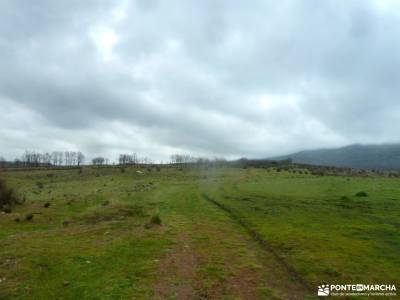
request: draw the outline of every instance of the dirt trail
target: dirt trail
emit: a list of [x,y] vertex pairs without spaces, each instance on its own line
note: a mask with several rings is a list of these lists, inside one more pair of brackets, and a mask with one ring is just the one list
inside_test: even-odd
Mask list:
[[169,253],[165,259],[160,263],[160,270],[163,281],[159,282],[155,287],[155,295],[154,299],[159,300],[169,299],[172,295],[176,299],[180,300],[193,299],[195,292],[195,276],[197,263],[197,259],[189,243],[187,235],[183,235],[179,236],[178,245],[173,252]]
[[202,198],[199,194],[196,202],[192,199],[186,200],[192,204],[196,203],[193,210],[205,212],[200,218],[191,212],[173,217],[170,222],[174,232],[173,238],[176,243],[159,265],[160,278],[154,289],[154,300],[175,299],[181,300],[192,299],[214,299],[229,298],[250,300],[265,299],[304,299],[309,293],[308,289],[270,253],[263,250],[259,243],[244,230],[228,214]]
[[267,251],[271,253],[280,265],[298,282],[303,286],[305,290],[311,292],[312,288],[311,288],[306,280],[300,276],[298,272],[283,259],[282,259],[263,237],[258,233],[255,230],[251,229],[249,225],[235,214],[232,210],[227,207],[206,194],[203,194],[204,198],[209,202],[213,204],[220,209],[224,211],[241,226],[247,231],[249,235]]

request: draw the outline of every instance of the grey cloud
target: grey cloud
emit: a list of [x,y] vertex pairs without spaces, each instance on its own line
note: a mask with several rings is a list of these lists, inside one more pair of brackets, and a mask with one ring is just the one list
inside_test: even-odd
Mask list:
[[[376,0],[332,1],[255,1],[248,3],[240,1],[63,1],[19,1],[2,1],[0,5],[0,88],[0,102],[13,117],[13,125],[4,121],[0,133],[0,152],[9,155],[25,148],[50,150],[70,146],[98,154],[116,155],[118,149],[148,153],[164,160],[172,150],[196,154],[263,157],[306,148],[335,146],[355,142],[398,142],[395,128],[400,110],[398,79],[400,70],[400,40],[396,31],[400,24],[400,5],[384,10]],[[23,118],[30,120],[29,128],[21,123]]]

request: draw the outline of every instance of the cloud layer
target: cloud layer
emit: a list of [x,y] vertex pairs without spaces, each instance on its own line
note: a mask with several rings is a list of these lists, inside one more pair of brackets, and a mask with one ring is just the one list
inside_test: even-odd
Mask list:
[[394,1],[375,0],[327,1],[296,0],[270,1],[163,1],[159,0],[115,1],[44,1],[3,0],[0,5],[0,103],[3,112],[0,121],[0,155],[11,158],[22,153],[25,149],[45,151],[70,149],[83,151],[90,156],[105,155],[113,159],[120,152],[135,152],[161,160],[176,152],[233,157],[263,157],[309,148],[338,146],[351,143],[398,142],[397,126],[400,114],[399,88],[400,68],[400,6]]

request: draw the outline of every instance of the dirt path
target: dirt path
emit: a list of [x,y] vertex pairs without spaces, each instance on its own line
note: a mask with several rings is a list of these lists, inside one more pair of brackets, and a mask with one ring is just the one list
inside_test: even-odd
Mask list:
[[195,292],[195,274],[197,263],[197,259],[188,241],[188,237],[182,234],[179,238],[178,246],[170,253],[166,257],[160,264],[160,271],[163,281],[160,281],[155,287],[155,299],[159,300],[168,299],[173,296],[177,299],[181,300],[186,299],[193,299]]
[[243,228],[248,233],[250,237],[260,245],[263,249],[271,254],[275,259],[278,264],[293,278],[300,284],[302,285],[305,290],[311,291],[311,288],[305,280],[300,276],[298,272],[283,259],[277,253],[269,244],[263,237],[254,230],[250,228],[250,226],[241,219],[230,209],[206,194],[203,194],[203,196],[206,200],[225,212]]
[[[287,269],[283,268],[281,264],[272,254],[267,252],[239,225],[225,212],[206,201],[199,194],[191,198],[180,196],[184,199],[176,200],[175,204],[181,208],[181,214],[169,218],[168,223],[176,244],[159,264],[160,279],[154,288],[154,300],[171,299],[185,300],[190,299],[247,299],[251,300],[264,299],[304,299],[308,291]],[[174,211],[179,212],[175,206]]]

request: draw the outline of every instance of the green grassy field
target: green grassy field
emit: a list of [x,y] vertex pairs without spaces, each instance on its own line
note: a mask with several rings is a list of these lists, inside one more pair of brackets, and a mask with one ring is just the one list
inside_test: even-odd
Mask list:
[[[0,299],[281,299],[311,299],[316,296],[317,286],[323,283],[363,283],[368,284],[383,283],[400,285],[400,179],[376,177],[371,178],[328,176],[317,176],[260,169],[184,169],[162,168],[160,172],[126,168],[124,173],[118,168],[87,168],[80,172],[76,169],[64,170],[1,172],[0,176],[22,196],[26,196],[26,202],[7,214],[0,214]],[[367,197],[355,196],[359,191],[366,191]],[[33,220],[26,220],[27,214],[33,214]]]

